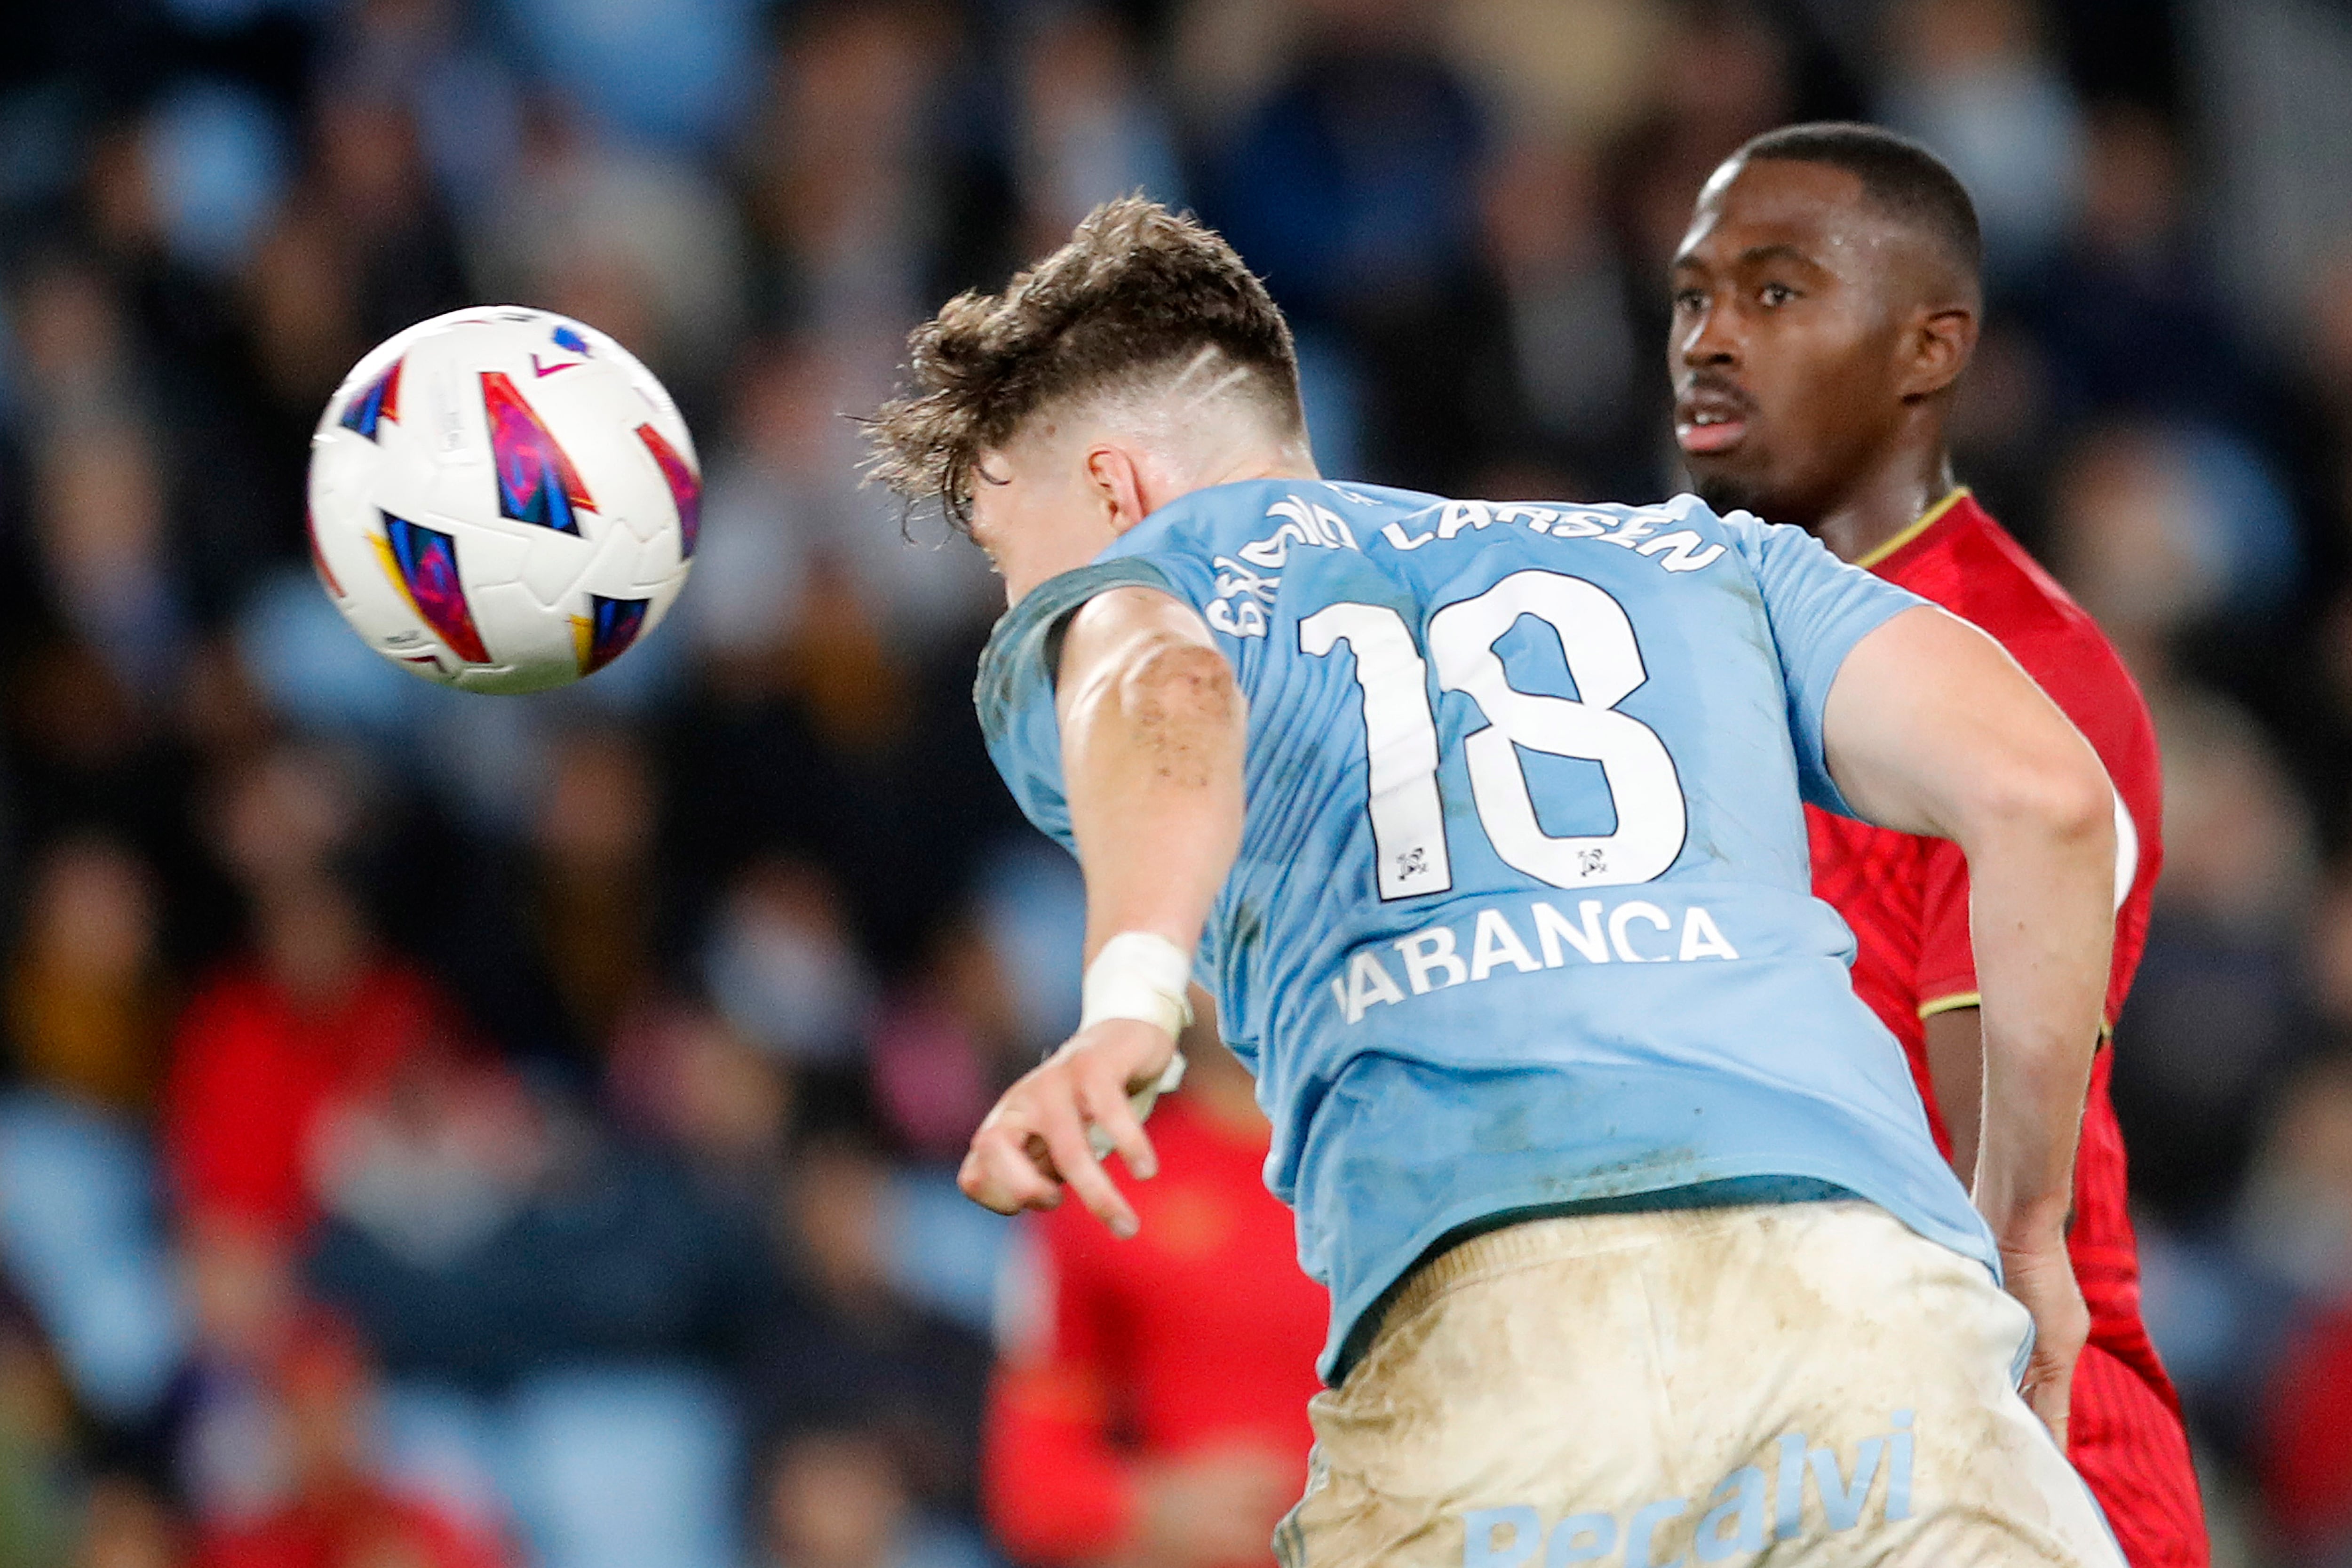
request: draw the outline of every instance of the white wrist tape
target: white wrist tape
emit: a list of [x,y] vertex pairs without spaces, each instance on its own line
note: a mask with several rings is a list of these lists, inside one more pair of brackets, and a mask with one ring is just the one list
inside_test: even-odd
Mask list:
[[[1191,956],[1164,938],[1152,933],[1129,931],[1110,938],[1087,969],[1083,982],[1080,1031],[1107,1019],[1126,1018],[1154,1025],[1179,1037],[1193,1016],[1187,995],[1191,971]],[[1159,1096],[1173,1090],[1181,1083],[1186,1063],[1179,1050],[1156,1081],[1129,1095],[1129,1107],[1139,1121],[1148,1118]],[[1099,1127],[1089,1127],[1089,1142],[1097,1159],[1108,1156],[1114,1143]]]
[[1081,1030],[1109,1018],[1128,1018],[1156,1025],[1174,1037],[1191,1022],[1192,1011],[1187,997],[1192,964],[1191,956],[1167,939],[1153,933],[1129,931],[1109,938],[1086,972],[1082,988]]

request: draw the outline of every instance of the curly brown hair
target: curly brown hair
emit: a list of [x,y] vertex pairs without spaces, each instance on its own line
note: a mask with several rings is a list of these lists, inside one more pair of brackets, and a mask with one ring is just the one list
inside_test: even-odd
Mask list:
[[1295,347],[1287,324],[1262,284],[1223,238],[1192,217],[1136,195],[1097,205],[1076,227],[1070,241],[992,295],[967,290],[910,334],[907,387],[866,421],[872,478],[916,503],[936,498],[953,525],[969,531],[975,466],[982,452],[1001,447],[1042,406],[1098,393],[1188,363],[1207,348],[1253,373],[1247,379],[1286,436],[1303,430]]

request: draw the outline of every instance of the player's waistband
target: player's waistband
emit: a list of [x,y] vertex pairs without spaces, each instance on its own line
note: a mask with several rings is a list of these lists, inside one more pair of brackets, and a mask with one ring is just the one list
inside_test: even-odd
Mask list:
[[1448,1289],[1468,1279],[1549,1259],[1656,1242],[1658,1230],[1642,1220],[1664,1213],[1684,1213],[1695,1227],[1730,1221],[1756,1207],[1798,1203],[1863,1201],[1846,1188],[1811,1178],[1773,1175],[1729,1178],[1621,1196],[1594,1198],[1513,1209],[1481,1217],[1440,1237],[1359,1321],[1334,1370],[1333,1384],[1341,1383],[1389,1323],[1405,1321]]

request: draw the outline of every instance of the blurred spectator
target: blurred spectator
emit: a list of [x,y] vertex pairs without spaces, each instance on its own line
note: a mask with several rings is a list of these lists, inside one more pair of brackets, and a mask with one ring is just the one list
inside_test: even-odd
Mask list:
[[2075,447],[2053,481],[2056,569],[2106,630],[2143,683],[2163,685],[2190,634],[2222,624],[2239,637],[2256,633],[2283,606],[2296,574],[2299,552],[2290,505],[2259,458],[2242,443],[2217,429],[2132,420],[2097,429]]
[[318,1140],[335,1108],[383,1089],[419,1055],[454,1047],[461,1038],[447,999],[429,977],[382,950],[331,865],[357,826],[350,781],[327,753],[289,750],[251,762],[226,783],[217,805],[222,855],[253,904],[254,939],[250,952],[228,962],[196,991],[179,1024],[163,1107],[164,1152],[175,1194],[186,1211],[205,1219],[235,1222],[293,1241],[320,1210],[313,1179]]
[[1989,272],[1997,289],[2051,251],[2073,216],[2084,184],[2084,135],[2082,113],[2043,35],[2045,25],[2030,0],[1908,0],[1885,9],[1895,66],[1882,100],[1886,122],[1916,136],[1948,161],[1973,195],[1983,228]]
[[544,73],[583,101],[605,129],[629,139],[656,142],[712,145],[722,139],[750,98],[759,8],[750,0],[677,0],[658,8],[616,8],[579,0],[499,0],[499,5]]
[[71,1560],[74,1517],[69,1463],[75,1412],[61,1372],[30,1312],[0,1282],[0,1560],[25,1568],[65,1568]]
[[879,1109],[906,1148],[921,1158],[952,1163],[1002,1089],[1035,1059],[1020,1027],[995,952],[977,927],[959,925],[941,933],[915,980],[879,1011],[869,1036],[872,1079]]
[[1270,1138],[1246,1068],[1202,1028],[1184,1041],[1190,1065],[1183,1089],[1160,1102],[1148,1128],[1162,1168],[1150,1184],[1113,1172],[1142,1223],[1137,1237],[1118,1242],[1078,1204],[1029,1218],[1030,1269],[1014,1283],[991,1404],[984,1464],[990,1520],[1007,1547],[1023,1561],[1058,1565],[1115,1562],[1144,1568],[1214,1568],[1269,1562],[1274,1527],[1304,1490],[1311,1436],[1306,1417],[1328,1308],[1322,1292],[1297,1269],[1289,1214],[1265,1192],[1260,1173]]
[[663,819],[659,784],[645,750],[625,729],[575,721],[547,736],[520,736],[518,748],[529,773],[520,855],[494,839],[474,847],[465,884],[415,939],[462,995],[468,1013],[490,1037],[521,1058],[560,1067],[583,1089],[593,1082],[606,1046],[626,1012],[655,985],[656,933],[667,893],[656,866],[656,838]]
[[100,1475],[90,1485],[84,1501],[79,1555],[80,1568],[174,1568],[183,1559],[177,1522],[151,1488],[122,1475]]
[[1356,300],[1425,299],[1451,279],[1470,254],[1475,216],[1468,202],[1481,132],[1476,104],[1439,48],[1433,5],[1419,0],[1393,4],[1325,0],[1307,7],[1308,26],[1300,58],[1223,155],[1213,206],[1223,230],[1264,270],[1289,310],[1303,321],[1324,322]]
[[740,314],[742,259],[735,216],[723,196],[693,164],[603,144],[557,100],[541,100],[526,121],[521,155],[503,193],[478,211],[474,270],[491,293],[562,311],[599,326],[652,367],[690,412],[696,408],[709,368],[720,361]]
[[252,1521],[216,1521],[199,1533],[192,1568],[337,1568],[399,1564],[403,1568],[499,1568],[509,1559],[498,1542],[477,1538],[429,1506],[392,1493],[371,1473],[366,1443],[373,1384],[361,1347],[343,1324],[314,1313],[292,1321],[268,1356],[266,1378],[270,1406],[268,1436],[283,1479],[279,1495]]
[[2307,816],[2272,750],[2244,713],[2210,697],[2159,697],[2154,704],[2165,762],[2167,874],[2158,889],[2140,976],[2116,1030],[2119,1044],[2114,1093],[2133,1155],[2134,1193],[2178,1220],[2208,1218],[2231,1192],[2252,1146],[2254,1125],[2278,1070],[2307,1047],[2310,1031],[2300,985],[2294,925],[2301,908],[2311,854]]
[[461,210],[486,199],[514,153],[519,132],[519,94],[510,70],[463,29],[463,9],[452,0],[364,0],[335,19],[342,30],[331,47],[348,80],[363,84],[367,91],[404,101],[415,121],[416,136],[438,190]]
[[2242,438],[2265,436],[2273,413],[2253,364],[2230,319],[2192,219],[2180,149],[2170,128],[2145,109],[2111,105],[2088,121],[2079,216],[2040,273],[2022,279],[2022,306],[2049,353],[2057,395],[2074,415],[2125,410],[2231,431]]
[[2329,1028],[2342,1037],[2352,1038],[2352,867],[2339,863],[2329,876],[2311,912],[2308,943],[2309,985],[2315,1008]]
[[1483,205],[1485,238],[1507,311],[1507,383],[1516,388],[1518,418],[1500,420],[1507,434],[1490,447],[1521,464],[1549,456],[1582,482],[1549,489],[1551,495],[1637,493],[1641,484],[1626,454],[1641,451],[1650,420],[1637,412],[1640,378],[1623,264],[1606,225],[1598,170],[1581,147],[1554,139],[1523,139],[1506,151],[1493,163]]
[[162,964],[160,917],[152,874],[138,856],[117,839],[91,836],[58,841],[33,871],[15,954],[9,968],[7,1017],[17,1068],[34,1083],[127,1113],[149,1110],[159,1077],[169,1003]]
[[404,1060],[447,1039],[446,1003],[425,976],[374,953],[350,896],[324,882],[288,890],[261,913],[258,961],[236,964],[198,990],[181,1023],[164,1106],[164,1135],[180,1201],[199,1214],[229,1215],[293,1237],[317,1214],[317,1198],[309,1183],[309,1160],[324,1115],[339,1101],[385,1082]]
[[2260,1440],[2263,1487],[2274,1520],[2301,1562],[2334,1562],[2352,1542],[2352,1442],[2346,1439],[2346,1416],[2352,1412],[2352,1068],[2338,1056],[2313,1065],[2291,1087],[2264,1154],[2250,1184],[2242,1222],[2248,1256],[2294,1288],[2303,1302],[2270,1365]]
[[762,1328],[746,1365],[751,1411],[760,1427],[774,1434],[849,1423],[886,1437],[902,1466],[903,1486],[925,1508],[968,1510],[976,1493],[977,1436],[990,1357],[987,1344],[971,1331],[907,1300],[892,1284],[887,1237],[887,1169],[867,1142],[847,1130],[812,1142],[782,1193],[780,1227],[789,1274],[786,1300]]
[[436,1269],[467,1257],[508,1226],[544,1173],[550,1158],[548,1129],[520,1083],[500,1067],[458,1059],[436,1045],[394,1065],[384,1079],[324,1109],[308,1149],[313,1188],[325,1213],[364,1233],[381,1248],[420,1268]]
[[[1741,142],[1791,117],[1797,90],[1791,79],[1794,40],[1771,22],[1761,6],[1743,0],[1690,0],[1670,9],[1672,22],[1653,56],[1659,79],[1646,113],[1633,121],[1610,148],[1607,173],[1631,274],[1656,310],[1664,308],[1662,280],[1686,226],[1694,201],[1704,180]],[[1643,331],[1637,342],[1658,342],[1661,334]]]
[[856,431],[839,413],[859,396],[837,343],[789,339],[748,353],[739,374],[737,413],[730,441],[712,455],[705,511],[709,523],[698,560],[697,595],[686,602],[689,624],[730,686],[804,691],[832,739],[851,749],[868,750],[888,735],[905,703],[910,655],[997,613],[1002,595],[977,551],[940,548],[936,534],[910,549],[891,500],[858,484]]
[[749,1037],[786,1060],[814,1066],[838,1066],[856,1050],[868,1000],[869,982],[850,939],[839,894],[824,871],[805,863],[769,860],[746,869],[719,915],[705,960],[706,979],[723,1015]]
[[608,1092],[625,1125],[670,1144],[705,1178],[731,1192],[749,1196],[762,1194],[777,1179],[798,1109],[799,1081],[790,1067],[747,1038],[712,1008],[657,999],[635,1008],[618,1029],[609,1061]]
[[319,1158],[330,1214],[308,1261],[311,1281],[361,1321],[389,1366],[401,1374],[490,1389],[546,1368],[720,1363],[731,1357],[766,1315],[772,1293],[749,1196],[702,1182],[661,1152],[619,1142],[560,1102],[530,1094],[503,1068],[420,1056],[370,1098],[347,1108],[322,1133]]
[[1465,479],[1478,444],[1465,405],[1482,336],[1463,319],[1477,300],[1476,169],[1486,134],[1479,102],[1441,47],[1437,6],[1428,1],[1319,0],[1307,7],[1300,49],[1286,74],[1213,158],[1202,210],[1265,275],[1312,356],[1318,344],[1341,337],[1361,392],[1363,476],[1443,490]]
[[1522,134],[1538,141],[1563,141],[1589,148],[1605,142],[1643,112],[1656,86],[1673,18],[1670,6],[1649,0],[1474,0],[1452,6],[1451,29],[1457,54],[1482,76]]
[[1024,48],[1017,178],[1025,211],[1024,249],[1033,255],[1050,251],[1096,205],[1138,190],[1170,205],[1185,205],[1172,134],[1136,62],[1116,15],[1105,6],[1075,5],[1043,12]]
[[165,693],[183,647],[184,617],[166,563],[163,486],[154,443],[139,425],[126,423],[80,430],[43,448],[37,464],[38,550],[48,585],[69,627],[106,659],[117,678],[143,699],[154,702]]
[[914,0],[811,5],[797,18],[777,58],[768,112],[753,132],[751,205],[760,231],[772,324],[862,345],[878,356],[896,353],[895,338],[931,290],[931,272],[948,194],[932,188],[942,161],[926,136],[953,22],[945,8]]
[[766,1568],[987,1568],[990,1557],[970,1535],[925,1519],[918,1510],[889,1441],[882,1433],[853,1428],[814,1429],[780,1442],[761,1474],[759,1498],[764,1528]]
[[319,96],[311,127],[314,157],[286,211],[262,239],[245,279],[254,331],[253,353],[289,433],[306,426],[353,363],[371,345],[412,322],[465,304],[468,293],[453,226],[430,182],[412,108],[383,84],[354,72],[333,82]]
[[282,130],[268,102],[237,84],[197,79],[182,84],[155,107],[142,128],[139,142],[140,163],[163,243],[179,258],[205,268],[228,270],[239,261],[283,189],[287,157]]

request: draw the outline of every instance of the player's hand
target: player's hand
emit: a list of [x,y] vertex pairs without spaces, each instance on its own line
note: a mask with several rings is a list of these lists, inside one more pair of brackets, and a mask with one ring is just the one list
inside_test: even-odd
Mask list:
[[1157,1081],[1175,1051],[1174,1039],[1162,1028],[1132,1019],[1108,1019],[1082,1031],[1006,1091],[976,1131],[959,1173],[959,1185],[970,1198],[996,1212],[1010,1215],[1025,1208],[1052,1209],[1061,1203],[1064,1184],[1118,1237],[1132,1237],[1139,1220],[1088,1145],[1089,1125],[1107,1134],[1135,1178],[1148,1179],[1157,1173],[1156,1153],[1127,1100],[1129,1093]]
[[2049,1427],[2063,1451],[2066,1447],[2072,1378],[2076,1362],[2088,1336],[2089,1316],[2063,1237],[2029,1245],[2001,1245],[2005,1287],[2032,1313],[2036,1338],[2021,1389],[2028,1403]]

